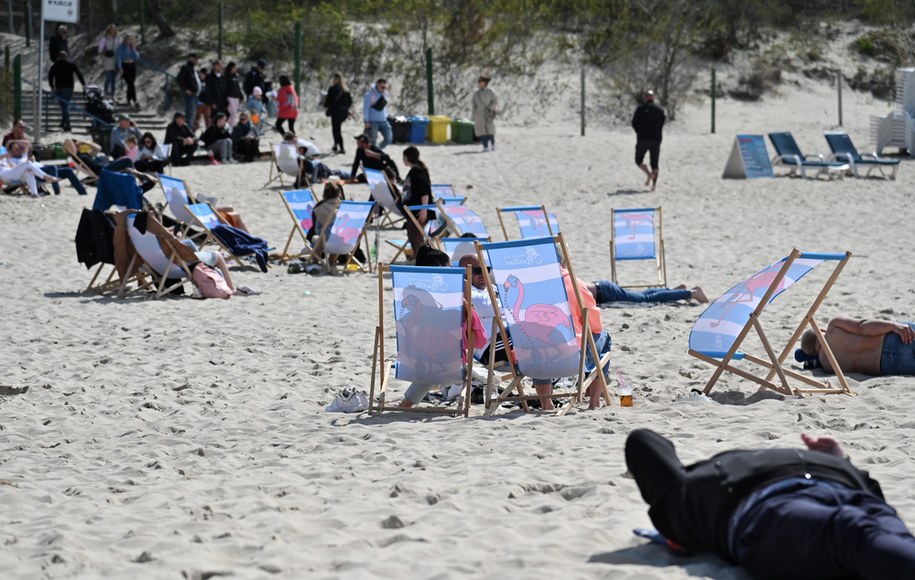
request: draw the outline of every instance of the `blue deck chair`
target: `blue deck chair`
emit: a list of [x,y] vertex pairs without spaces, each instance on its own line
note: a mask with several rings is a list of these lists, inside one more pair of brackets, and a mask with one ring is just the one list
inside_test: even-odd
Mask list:
[[[665,249],[663,235],[662,208],[651,208],[611,209],[611,237],[610,244],[611,266],[611,278],[614,283],[625,288],[667,287]],[[618,274],[618,262],[637,262],[640,261],[651,261],[655,264],[657,283],[621,284]]]
[[217,246],[241,267],[254,267],[247,264],[216,236],[212,230],[219,224],[228,225],[214,209],[209,203],[186,204],[186,208],[193,218],[194,222],[201,226],[206,234],[206,237],[200,245],[211,244]]
[[[190,264],[197,261],[193,250],[179,241],[166,231],[159,236],[153,233],[148,229],[142,233],[135,227],[136,213],[128,213],[126,219],[128,236],[135,250],[134,255],[123,278],[119,291],[119,297],[124,297],[128,292],[128,285],[133,281],[137,281],[139,290],[148,290],[156,299],[171,292],[192,279]],[[152,277],[152,282],[146,281],[141,270]],[[153,215],[149,214],[147,220],[157,220]],[[172,280],[171,286],[167,283]]]
[[[509,344],[505,337],[510,335],[513,364],[509,373],[496,378],[492,364],[489,369],[486,399],[487,414],[493,414],[504,401],[519,401],[526,410],[526,401],[540,397],[523,393],[523,377],[542,380],[571,376],[576,377],[575,388],[572,392],[555,392],[552,397],[566,397],[578,404],[594,380],[598,380],[608,406],[611,402],[604,373],[600,371],[609,363],[610,353],[600,357],[593,336],[589,331],[587,309],[581,311],[584,344],[579,345],[572,316],[572,307],[562,275],[559,248],[562,252],[565,265],[574,278],[562,235],[506,242],[477,243],[479,262],[490,267],[483,270],[492,303],[501,309],[502,315],[494,318],[504,343]],[[591,370],[586,369],[586,349],[591,352],[592,360],[600,362]],[[511,381],[500,396],[494,395],[494,388],[504,381]],[[577,285],[573,285],[576,304],[583,304]],[[496,341],[494,335],[490,341],[490,348]],[[566,405],[561,412],[569,410],[572,405]],[[494,361],[494,354],[491,350],[489,360]],[[517,390],[518,396],[511,396]]]
[[[900,163],[898,159],[879,158],[877,152],[860,155],[848,134],[844,132],[831,131],[823,133],[832,151],[832,156],[835,161],[849,164],[851,173],[856,177],[869,177],[874,169],[878,170],[882,177],[886,177],[884,169],[892,169],[888,179],[895,180]],[[866,167],[868,172],[863,176],[859,172]]]
[[122,210],[131,209],[138,210],[143,209],[145,202],[142,190],[133,175],[118,172],[114,172],[103,169],[99,177],[97,192],[92,208],[107,212],[113,205]]
[[829,178],[835,175],[841,177],[844,172],[848,170],[848,164],[825,160],[824,155],[806,155],[801,152],[791,132],[778,132],[767,134],[776,151],[776,155],[772,159],[773,165],[778,164],[792,168],[787,175],[799,175],[803,178],[807,176],[807,170],[813,170],[815,178],[822,174]]
[[460,258],[468,254],[476,254],[474,238],[442,238],[438,240],[441,250],[447,254],[451,260],[452,264],[457,264]]
[[554,213],[547,211],[544,205],[539,206],[518,206],[497,208],[499,223],[506,241],[510,239],[503,218],[503,213],[510,213],[516,216],[521,239],[524,239],[553,236],[560,233],[559,223]]
[[[280,258],[280,262],[284,263],[292,259],[310,255],[312,250],[311,244],[307,238],[307,232],[313,227],[313,211],[317,202],[311,189],[301,189],[289,191],[281,191],[280,196],[293,222],[290,232]],[[289,250],[297,233],[303,245],[303,249],[298,253],[290,254]]]
[[392,227],[397,227],[405,218],[401,213],[394,195],[395,189],[383,171],[368,168],[364,168],[364,172],[366,179],[372,198],[383,210],[382,225],[386,225]]
[[[423,210],[436,212],[435,218],[426,222],[425,226],[421,228],[425,235],[426,241],[433,244],[437,243],[446,232],[446,226],[445,219],[439,211],[438,205],[433,204],[404,206],[404,216],[419,228],[418,213]],[[389,245],[397,250],[394,256],[389,263],[394,263],[402,255],[411,256],[411,249],[408,240],[404,239],[384,240]],[[444,205],[463,205],[465,198],[461,197],[444,197],[437,200]]]
[[360,248],[360,242],[365,242],[365,253],[368,258],[368,241],[365,232],[367,225],[375,204],[370,202],[342,201],[335,214],[332,223],[329,228],[322,228],[319,244],[315,243],[315,250],[327,254],[347,257],[343,271],[349,271],[350,265],[355,264],[360,271],[371,271],[372,266],[370,260],[366,259],[366,264],[355,258],[355,252]]
[[[466,324],[466,337],[462,326],[469,313],[463,306],[470,303],[470,268],[455,268],[398,266],[379,266],[378,275],[379,322],[376,328],[374,341],[369,414],[395,410],[468,416],[469,412],[474,340],[472,324]],[[462,396],[454,406],[417,406],[407,409],[387,404],[387,398],[392,365],[395,379],[427,385],[447,385],[462,383],[464,387]],[[394,360],[386,359],[385,338],[385,322],[384,275],[390,271],[393,290],[393,319],[396,335],[396,356]]]
[[483,221],[477,214],[465,206],[456,204],[446,203],[442,200],[438,200],[436,204],[438,207],[438,211],[444,219],[448,229],[451,233],[453,237],[460,237],[465,234],[470,233],[474,234],[477,239],[486,241],[492,239]]
[[454,198],[459,197],[451,184],[432,184],[431,186],[433,201],[442,198]]
[[[815,313],[850,258],[852,253],[836,254],[803,253],[795,249],[786,257],[777,261],[730,289],[710,304],[695,322],[689,337],[689,354],[715,366],[716,370],[703,390],[707,395],[725,371],[786,395],[799,395],[809,393],[851,393],[846,380],[829,346],[814,319]],[[835,268],[781,353],[777,356],[763,328],[760,318],[768,304],[823,262],[835,262]],[[808,324],[814,332],[838,379],[839,387],[835,387],[824,381],[818,381],[784,367],[784,362]],[[764,358],[739,350],[751,329],[755,330],[766,354]],[[768,370],[764,378],[733,365],[735,361],[747,361]],[[789,384],[789,378],[814,388],[800,388]],[[772,382],[777,375],[778,382]]]
[[186,207],[192,204],[197,203],[197,199],[192,195],[185,181],[167,175],[159,174],[158,179],[169,209],[172,215],[181,225],[183,234],[187,235],[190,228],[194,221],[193,215]]

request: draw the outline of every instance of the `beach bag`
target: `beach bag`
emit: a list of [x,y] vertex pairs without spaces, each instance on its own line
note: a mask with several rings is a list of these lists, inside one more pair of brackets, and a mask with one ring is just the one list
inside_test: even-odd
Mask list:
[[230,298],[233,294],[225,280],[218,272],[201,262],[195,267],[192,275],[194,284],[205,298],[215,298],[226,299]]

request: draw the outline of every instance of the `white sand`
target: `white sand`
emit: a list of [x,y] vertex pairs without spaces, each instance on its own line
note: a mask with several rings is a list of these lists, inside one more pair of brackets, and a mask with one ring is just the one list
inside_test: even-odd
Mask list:
[[[705,383],[712,369],[687,355],[687,334],[702,308],[682,305],[602,309],[602,321],[614,338],[614,360],[635,387],[635,408],[576,412],[563,418],[511,414],[491,420],[324,414],[335,390],[350,385],[368,389],[377,300],[377,278],[363,273],[340,278],[287,275],[284,268],[235,273],[236,282],[261,287],[263,296],[222,301],[121,299],[80,294],[90,275],[75,259],[72,241],[81,208],[92,203],[65,186],[63,196],[41,199],[0,197],[0,287],[3,293],[0,425],[0,577],[202,578],[219,571],[243,578],[302,577],[740,578],[744,573],[712,557],[677,558],[632,536],[631,528],[651,525],[634,482],[624,477],[622,446],[630,429],[647,426],[674,438],[685,462],[734,446],[795,446],[802,431],[831,435],[844,441],[858,464],[871,471],[906,521],[915,521],[912,487],[912,378],[852,378],[857,397],[759,398],[747,382],[726,377],[715,390],[718,405],[672,404],[676,398]],[[856,255],[821,309],[821,323],[837,313],[915,320],[909,251],[913,163],[904,160],[898,181],[720,180],[734,133],[792,130],[805,151],[827,149],[820,132],[835,124],[834,95],[828,87],[809,86],[753,106],[719,102],[718,135],[708,135],[708,111],[687,110],[688,121],[669,127],[662,151],[662,175],[657,193],[646,192],[632,160],[632,132],[591,127],[585,139],[569,113],[537,128],[499,127],[497,153],[480,156],[477,146],[426,146],[421,149],[436,182],[452,182],[497,233],[495,206],[545,202],[560,218],[580,278],[608,278],[609,208],[663,205],[670,283],[702,284],[712,297],[796,247],[812,251],[853,251]],[[275,190],[262,190],[268,164],[180,168],[173,171],[200,193],[215,194],[240,209],[253,232],[281,246],[291,224]],[[775,344],[783,345],[826,275],[817,271],[770,306],[763,319]],[[846,127],[863,149],[869,115],[886,110],[886,104],[846,91]],[[329,130],[309,131],[329,150]],[[352,186],[350,196],[364,200],[366,188]]]

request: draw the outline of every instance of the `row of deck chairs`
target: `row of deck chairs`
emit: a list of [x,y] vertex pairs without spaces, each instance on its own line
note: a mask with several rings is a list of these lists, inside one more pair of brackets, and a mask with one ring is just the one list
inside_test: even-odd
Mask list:
[[894,181],[900,163],[898,159],[883,158],[874,153],[860,154],[848,134],[844,132],[831,131],[823,133],[831,150],[831,155],[815,154],[804,154],[790,132],[769,133],[768,136],[777,153],[772,159],[772,163],[790,168],[789,175],[807,176],[808,171],[813,173],[813,177],[824,175],[828,177],[850,174],[858,178],[871,176],[874,171],[878,171],[881,177],[886,177],[885,170],[889,172],[888,178]]

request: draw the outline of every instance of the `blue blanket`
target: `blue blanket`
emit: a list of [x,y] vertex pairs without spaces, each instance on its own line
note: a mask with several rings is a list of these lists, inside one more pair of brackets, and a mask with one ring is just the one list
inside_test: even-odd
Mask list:
[[219,224],[211,230],[230,251],[237,256],[241,256],[253,254],[258,265],[262,272],[267,272],[267,265],[268,253],[270,249],[267,242],[244,231],[229,225]]

